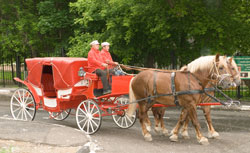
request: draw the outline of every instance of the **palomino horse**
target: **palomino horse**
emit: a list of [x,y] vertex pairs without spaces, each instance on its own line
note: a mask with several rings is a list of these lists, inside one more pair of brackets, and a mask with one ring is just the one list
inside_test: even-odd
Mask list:
[[[215,131],[214,126],[213,128],[210,111],[210,106],[203,106],[201,107],[204,113],[205,118],[206,118],[208,130],[208,138],[217,138],[219,137],[219,133]],[[240,73],[236,64],[232,57],[229,57],[227,60],[228,66],[230,71],[229,71],[232,76],[233,80],[233,84],[234,86],[238,86],[241,84]],[[184,139],[189,139],[188,130],[187,130],[188,128],[189,118],[187,118],[184,123],[183,127],[182,128],[181,135],[182,135]],[[177,124],[173,130],[171,131],[171,135],[172,141],[176,141],[178,140],[178,136],[174,135],[174,131],[176,131],[177,130],[179,125]],[[165,115],[161,113],[166,110],[156,110],[155,108],[154,113],[157,114],[159,113],[161,115],[156,115],[155,117]],[[207,95],[203,100],[204,102],[209,101],[211,100]],[[206,87],[212,87],[210,84]],[[215,94],[212,92],[213,93],[208,93],[211,95]],[[162,118],[159,120],[162,121],[164,119]],[[157,120],[156,118],[155,120]]]
[[[156,94],[163,94],[172,93],[173,88],[171,83],[171,79],[173,79],[172,74],[167,72],[151,71],[149,70],[140,72],[137,76],[132,79],[130,83],[130,89],[129,94],[131,103],[128,108],[128,116],[132,116],[132,115],[136,109],[137,103],[134,101],[141,100],[138,102],[139,108],[139,117],[142,129],[143,136],[146,141],[152,141],[152,137],[150,133],[147,128],[148,126],[147,124],[149,120],[147,113],[148,110],[156,103],[168,105],[175,105],[174,99],[175,100],[174,96],[161,96],[157,97]],[[214,56],[209,56],[201,57],[190,63],[188,66],[192,68],[192,73],[188,72],[182,72],[180,71],[176,72],[174,80],[175,87],[175,91],[197,90],[202,91],[207,84],[213,79],[220,83],[221,86],[225,88],[231,86],[233,80],[230,76],[226,57],[221,57],[218,55]],[[197,118],[196,107],[202,100],[202,94],[194,94],[178,95],[179,105],[184,108],[180,116],[179,124],[182,125],[186,119],[187,114],[191,120],[196,131],[196,135],[199,143],[204,144],[208,143],[207,138],[203,137],[200,131],[200,126]],[[150,100],[143,100],[149,96]],[[155,96],[155,98],[150,98],[150,96]]]
[[[166,108],[164,107],[153,107],[152,110],[155,120],[155,131],[158,133],[168,136],[168,131],[165,127],[164,123],[163,118]],[[202,109],[207,122],[208,132],[208,138],[217,138],[219,137],[219,133],[215,131],[214,126],[213,128],[210,111],[210,106],[201,106]],[[228,57],[227,62],[229,69],[233,79],[233,85],[235,86],[239,86],[241,82],[240,75],[238,68],[235,62],[232,57]],[[183,127],[182,125],[182,129],[181,134],[184,139],[189,139],[189,135],[187,130],[188,128],[189,117],[185,121]],[[179,137],[175,136],[171,136],[173,137],[170,137],[172,141],[177,141]],[[205,102],[207,102],[211,100],[207,95],[202,101]],[[170,135],[173,135],[173,133],[175,130],[180,125],[176,125],[176,127],[171,131]],[[181,70],[181,71],[185,70],[186,71],[187,70],[187,66],[184,66]],[[212,87],[210,83],[207,87],[207,88]],[[215,94],[213,93],[215,92],[208,93],[211,95]],[[149,125],[151,124],[150,122]]]

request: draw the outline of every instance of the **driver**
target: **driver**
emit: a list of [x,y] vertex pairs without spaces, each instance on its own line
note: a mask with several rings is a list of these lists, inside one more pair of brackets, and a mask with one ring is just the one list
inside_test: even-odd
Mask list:
[[[114,62],[111,56],[109,51],[110,47],[110,44],[108,42],[104,42],[101,44],[102,48],[101,53],[100,53],[102,57],[104,63],[111,65],[114,67],[118,65],[119,64],[118,62]],[[114,70],[114,74],[118,76],[119,75],[124,75],[122,72],[122,71],[115,69]]]

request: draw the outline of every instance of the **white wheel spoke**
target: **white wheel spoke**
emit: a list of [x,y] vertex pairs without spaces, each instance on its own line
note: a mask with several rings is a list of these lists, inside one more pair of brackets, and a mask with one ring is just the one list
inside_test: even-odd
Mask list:
[[21,114],[22,110],[21,108],[19,112],[18,113],[18,114],[16,118],[18,119],[20,114]]
[[24,97],[25,94],[24,93],[25,91],[23,89],[23,98],[22,96],[23,100],[22,102],[24,103],[25,95]]
[[89,124],[91,128],[93,132],[94,130],[93,125],[90,119]]
[[[87,113],[87,110],[85,104],[83,103],[84,108]],[[85,114],[86,114],[86,113],[85,112]]]
[[20,100],[20,102],[22,102],[22,98],[18,89],[18,93]]
[[93,111],[96,107],[94,104],[90,112],[92,114]]
[[61,117],[62,120],[64,116],[63,117],[63,112],[61,112],[59,116]]
[[88,118],[85,118],[80,121],[78,122],[80,123],[86,120]]
[[27,115],[25,111],[26,109],[22,112],[24,113],[25,121],[27,121]]
[[29,92],[28,95],[27,95],[24,103],[26,103],[30,96]]
[[80,108],[80,111],[86,115],[88,114],[83,110]]
[[100,120],[100,118],[95,117],[91,118],[94,120],[95,119],[96,120]]
[[13,113],[21,109],[21,107],[17,108],[17,109],[13,111]]
[[78,117],[81,117],[86,118],[86,115],[78,115]]
[[126,119],[131,123],[132,123],[131,119],[126,115],[125,114]]
[[30,116],[31,119],[32,117],[32,116],[25,108],[25,112]]
[[121,121],[121,125],[123,125],[124,118],[122,118]]
[[31,102],[26,103],[26,106],[30,104],[33,104],[33,101],[29,101]]
[[98,114],[99,113],[98,109],[96,112],[92,113],[92,115]]
[[21,119],[22,121],[24,117],[23,113],[24,115],[23,109],[21,109]]
[[11,105],[20,107],[22,105],[17,104],[13,104]]
[[120,115],[117,120],[118,123],[122,117]]
[[98,125],[94,120],[90,120],[93,122],[91,123],[94,123],[97,128],[98,126]]
[[124,122],[125,120],[126,127],[128,127],[128,123],[126,117],[124,117]]
[[83,130],[86,125],[88,121],[89,120],[86,120],[82,127]]
[[87,133],[89,133],[89,127],[90,125],[89,120],[87,120]]
[[13,96],[17,101],[21,106],[21,101],[18,99],[17,98],[14,94]]
[[26,107],[26,109],[34,111],[35,109],[31,107]]

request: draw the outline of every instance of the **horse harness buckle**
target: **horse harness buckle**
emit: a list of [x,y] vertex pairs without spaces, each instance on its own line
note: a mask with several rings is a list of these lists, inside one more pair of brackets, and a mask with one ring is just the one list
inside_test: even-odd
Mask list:
[[174,97],[174,102],[176,106],[179,106],[178,96],[177,98],[178,94],[176,91],[175,84],[175,77],[176,73],[174,72],[172,72],[171,75],[171,84],[172,94]]

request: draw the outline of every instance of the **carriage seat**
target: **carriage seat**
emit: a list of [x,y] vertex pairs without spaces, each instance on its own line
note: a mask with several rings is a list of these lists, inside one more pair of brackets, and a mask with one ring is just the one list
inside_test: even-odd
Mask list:
[[49,97],[56,97],[56,89],[54,87],[54,82],[53,75],[48,73],[44,73],[43,75],[42,73],[42,80],[41,78],[42,87],[44,92],[44,96]]

